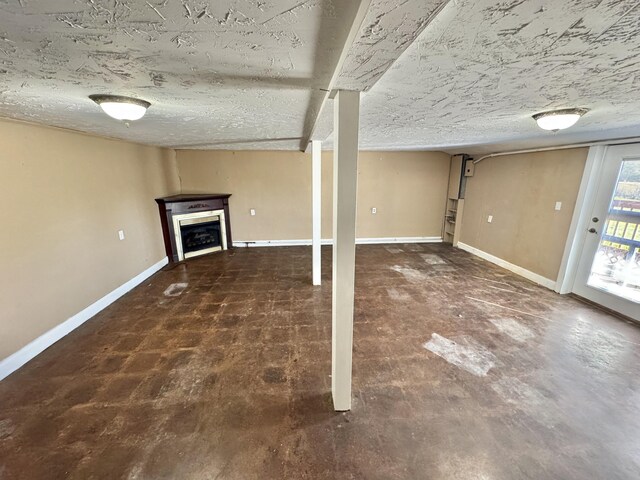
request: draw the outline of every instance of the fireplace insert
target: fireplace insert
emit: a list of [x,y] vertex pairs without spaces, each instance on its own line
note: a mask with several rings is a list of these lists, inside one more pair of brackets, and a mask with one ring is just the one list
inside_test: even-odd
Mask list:
[[182,241],[182,247],[185,258],[188,258],[190,253],[222,246],[221,237],[221,229],[219,217],[217,221],[211,221],[207,218],[199,219],[188,221],[183,220],[180,224],[180,230]]
[[206,211],[182,214],[172,216],[178,260],[182,260],[204,254],[227,249],[227,243],[225,223],[225,216],[223,210]]

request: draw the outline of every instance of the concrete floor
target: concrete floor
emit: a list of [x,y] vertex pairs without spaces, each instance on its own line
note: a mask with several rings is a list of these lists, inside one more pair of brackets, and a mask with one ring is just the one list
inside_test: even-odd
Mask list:
[[563,297],[461,251],[441,245],[358,246],[357,255],[353,411],[342,414],[332,412],[330,397],[330,250],[324,249],[324,286],[310,287],[310,247],[238,249],[189,261],[172,270],[160,272],[0,384],[0,479],[9,479],[363,479],[635,479],[640,477],[640,329],[569,298]]

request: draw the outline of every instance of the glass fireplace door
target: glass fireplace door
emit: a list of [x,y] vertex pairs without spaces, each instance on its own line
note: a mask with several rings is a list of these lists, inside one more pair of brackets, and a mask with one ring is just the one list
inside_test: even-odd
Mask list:
[[198,212],[173,216],[173,223],[175,238],[176,249],[179,261],[189,258],[221,250],[227,250],[226,230],[224,210],[211,210],[213,211]]

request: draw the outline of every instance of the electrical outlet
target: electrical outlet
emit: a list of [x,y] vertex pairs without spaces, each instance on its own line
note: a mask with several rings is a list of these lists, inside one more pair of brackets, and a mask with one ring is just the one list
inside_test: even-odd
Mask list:
[[125,237],[124,230],[119,230],[118,233],[119,240],[121,240],[121,241],[125,239]]
[[560,211],[562,206],[562,202],[559,202],[559,201],[555,203],[555,209],[556,211]]
[[250,214],[251,216],[255,216],[256,214],[256,210],[252,208],[251,210],[250,208]]
[[488,224],[489,223],[492,223],[493,220],[493,216],[491,215],[489,215],[487,219]]
[[371,209],[371,213],[374,214],[378,213],[377,212],[377,208],[376,207],[372,207]]

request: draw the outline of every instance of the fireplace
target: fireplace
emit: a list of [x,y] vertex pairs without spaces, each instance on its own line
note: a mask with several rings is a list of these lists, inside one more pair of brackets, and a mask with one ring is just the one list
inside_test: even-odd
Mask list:
[[227,249],[232,245],[230,227],[228,200],[230,194],[184,194],[155,199],[159,206],[166,251],[170,261],[175,262],[201,255]]
[[203,212],[175,215],[172,217],[174,229],[178,260],[182,260],[196,256],[221,250],[227,250],[227,245],[225,227],[225,216],[223,210],[216,210]]

